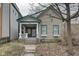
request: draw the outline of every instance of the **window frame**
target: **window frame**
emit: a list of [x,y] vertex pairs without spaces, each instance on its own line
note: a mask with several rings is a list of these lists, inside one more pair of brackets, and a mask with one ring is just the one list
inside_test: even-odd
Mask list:
[[[41,36],[47,36],[47,25],[41,25]],[[43,34],[42,29],[43,26],[46,26],[46,34]]]
[[[53,36],[60,36],[60,30],[59,25],[53,25]],[[58,26],[58,29],[55,30],[58,30],[58,34],[54,34],[54,26]]]

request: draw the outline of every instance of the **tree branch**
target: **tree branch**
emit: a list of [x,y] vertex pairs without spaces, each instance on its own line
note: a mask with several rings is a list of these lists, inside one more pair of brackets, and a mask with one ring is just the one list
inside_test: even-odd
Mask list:
[[67,12],[67,21],[68,21],[72,20],[70,18],[70,8],[69,3],[65,3]]
[[65,20],[65,19],[62,14],[62,13],[58,5],[58,4],[55,3],[55,4],[57,7],[59,13],[63,21]]
[[42,5],[40,2],[39,5],[43,7],[47,7],[48,6]]

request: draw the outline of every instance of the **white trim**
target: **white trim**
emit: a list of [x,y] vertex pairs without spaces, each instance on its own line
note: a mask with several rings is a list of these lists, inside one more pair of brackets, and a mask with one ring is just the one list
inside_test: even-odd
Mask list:
[[39,24],[37,23],[19,23],[22,24]]
[[21,35],[22,33],[21,32],[21,28],[22,24],[20,24],[20,28],[19,39],[23,38],[22,37]]
[[48,36],[46,35],[40,34],[42,35],[40,36]]
[[37,32],[37,39],[39,37],[38,34],[39,34],[38,31],[38,23],[36,28]]
[[52,35],[55,36],[61,36],[59,35]]

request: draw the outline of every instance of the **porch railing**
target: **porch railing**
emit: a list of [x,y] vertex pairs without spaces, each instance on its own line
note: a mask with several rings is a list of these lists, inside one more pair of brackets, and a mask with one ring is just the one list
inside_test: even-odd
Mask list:
[[28,33],[24,33],[24,34],[19,33],[19,39],[28,38]]

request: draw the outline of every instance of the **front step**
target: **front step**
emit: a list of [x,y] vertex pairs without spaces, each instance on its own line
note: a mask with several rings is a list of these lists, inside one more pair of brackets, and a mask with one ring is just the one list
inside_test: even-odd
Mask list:
[[25,54],[23,55],[25,56],[35,56],[35,53],[27,53]]
[[25,49],[26,51],[24,52],[35,52],[36,50],[36,45],[25,45]]
[[36,45],[25,45],[25,52],[24,56],[34,56],[36,51]]

